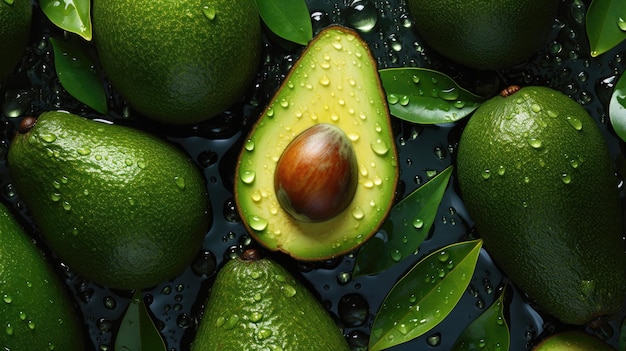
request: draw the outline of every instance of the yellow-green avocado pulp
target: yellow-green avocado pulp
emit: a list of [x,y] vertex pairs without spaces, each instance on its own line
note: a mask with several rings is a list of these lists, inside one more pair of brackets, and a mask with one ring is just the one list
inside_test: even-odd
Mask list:
[[[309,44],[286,78],[245,141],[236,170],[235,191],[240,216],[252,236],[269,249],[283,251],[296,258],[304,260],[322,260],[350,251],[374,234],[387,214],[392,203],[398,176],[396,150],[391,128],[385,94],[382,89],[376,65],[366,44],[351,30],[338,26],[331,26],[319,33]],[[296,220],[281,207],[274,190],[274,174],[278,160],[290,142],[308,128],[321,122],[337,126],[345,132],[355,151],[358,167],[358,185],[352,201],[339,215],[321,222],[304,222]]]

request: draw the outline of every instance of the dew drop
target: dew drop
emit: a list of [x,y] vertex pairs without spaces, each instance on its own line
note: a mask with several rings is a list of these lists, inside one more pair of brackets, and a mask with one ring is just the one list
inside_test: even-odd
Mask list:
[[458,99],[459,97],[459,92],[457,88],[451,87],[451,88],[439,90],[438,94],[440,98],[441,98],[448,101],[453,101]]
[[481,174],[482,178],[486,180],[490,178],[491,176],[491,171],[488,169],[484,169]]
[[393,94],[389,94],[387,98],[389,104],[394,105],[398,103],[400,99],[397,95]]
[[621,17],[619,17],[617,21],[618,28],[622,31],[626,31],[626,21]]
[[71,204],[67,201],[63,201],[62,204],[63,209],[67,211],[71,210]]
[[244,146],[247,151],[253,151],[255,147],[255,143],[254,140],[250,139],[247,139]]
[[3,297],[3,301],[8,304],[10,304],[12,301],[12,297],[10,295],[6,294],[4,294]]
[[281,289],[282,293],[287,297],[294,297],[297,293],[297,291],[292,285],[286,284]]
[[368,32],[372,30],[376,25],[378,20],[378,12],[375,6],[371,1],[367,0],[356,0],[351,3],[349,8],[347,10],[347,19],[351,26],[358,30],[362,32]]
[[384,141],[381,139],[376,139],[370,143],[371,149],[378,155],[382,156],[388,153],[389,149],[389,145]]
[[226,329],[232,329],[238,324],[239,320],[239,316],[235,314],[225,320],[223,327]]
[[399,262],[402,258],[402,253],[397,249],[396,249],[392,251],[390,255],[391,255],[391,259],[395,262]]
[[175,176],[174,178],[174,182],[179,189],[184,190],[186,186],[184,178],[180,176]]
[[206,5],[202,7],[202,11],[206,18],[207,18],[210,20],[214,20],[216,16],[216,12],[215,8]]
[[576,130],[578,131],[582,130],[583,127],[582,122],[581,120],[575,117],[569,116],[567,116],[566,119],[569,124]]
[[532,104],[531,106],[531,110],[536,113],[540,112],[542,110],[541,106],[540,106],[537,104]]
[[412,223],[414,228],[418,229],[422,229],[424,225],[424,223],[423,219],[419,218],[415,218]]
[[263,316],[263,313],[261,312],[255,311],[251,313],[249,318],[251,322],[256,323],[262,320]]
[[264,218],[257,216],[251,216],[249,219],[249,224],[252,229],[256,231],[263,231],[267,228],[268,224],[268,221]]
[[240,178],[243,183],[247,184],[251,184],[254,182],[256,174],[254,171],[248,171],[250,170],[246,171],[242,171],[240,175]]
[[14,334],[14,330],[12,324],[8,323],[5,328],[5,331],[7,335],[12,335]]
[[527,137],[527,141],[530,146],[535,149],[540,149],[543,145],[541,140],[533,137],[529,137],[528,139]]
[[565,184],[570,184],[572,180],[570,175],[567,173],[563,173],[561,176],[561,181]]
[[77,151],[79,155],[84,156],[90,155],[91,151],[89,148],[83,147],[84,148],[79,148]]
[[48,143],[51,143],[55,141],[57,137],[53,134],[41,134],[40,137],[42,140]]

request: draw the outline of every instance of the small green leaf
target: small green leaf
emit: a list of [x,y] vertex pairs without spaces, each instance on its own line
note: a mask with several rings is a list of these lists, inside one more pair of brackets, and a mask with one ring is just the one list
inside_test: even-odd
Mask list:
[[53,24],[62,29],[79,35],[88,41],[92,39],[91,10],[90,0],[40,0],[39,3],[41,8],[44,13],[50,20]]
[[141,291],[137,290],[134,295],[121,322],[120,327],[115,342],[115,351],[167,351],[167,348],[158,330],[152,321],[141,296]]
[[100,113],[104,114],[108,112],[107,97],[102,80],[100,79],[92,61],[83,51],[81,47],[66,41],[54,38],[50,38],[54,53],[55,68],[60,81],[66,91],[78,100]]
[[626,0],[593,0],[589,6],[586,16],[586,29],[592,56],[598,56],[610,50],[626,39]]
[[482,350],[495,350],[508,351],[510,344],[510,332],[504,316],[504,299],[506,291],[506,285],[497,300],[476,319],[467,326],[456,341],[451,351]]
[[410,122],[424,124],[432,124],[453,122],[462,119],[474,111],[485,99],[462,88],[447,75],[433,70],[422,68],[411,67],[407,68],[392,68],[379,70],[379,72],[383,87],[386,92],[391,115]]
[[405,275],[397,282],[385,298],[381,307],[376,315],[372,328],[369,344],[369,351],[379,351],[406,342],[422,335],[436,326],[452,311],[468,287],[475,269],[482,244],[482,239],[453,243],[432,253],[421,260]]
[[415,190],[392,208],[388,217],[382,225],[380,233],[385,235],[378,235],[369,239],[358,252],[353,272],[353,276],[376,274],[392,266],[403,259],[415,253],[427,235],[435,219],[439,205],[443,197],[452,172],[453,167],[449,166],[427,182]]
[[626,141],[626,75],[622,75],[616,84],[609,104],[609,117],[612,125],[616,133],[622,140]]
[[262,20],[273,33],[287,40],[306,46],[313,36],[311,20],[307,6],[304,0],[257,0],[257,4]]

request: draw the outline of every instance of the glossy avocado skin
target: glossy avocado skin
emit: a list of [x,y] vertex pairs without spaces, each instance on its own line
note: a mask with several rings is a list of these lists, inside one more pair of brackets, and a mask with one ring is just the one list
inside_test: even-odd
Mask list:
[[85,349],[84,332],[82,322],[69,297],[69,292],[53,269],[51,263],[22,228],[4,205],[0,203],[0,278],[0,295],[3,301],[0,305],[0,324],[2,328],[0,335],[0,347],[4,350],[57,350],[80,351]]
[[[293,67],[249,134],[241,151],[235,175],[235,193],[239,214],[249,233],[266,248],[284,252],[300,260],[322,260],[338,256],[356,248],[376,232],[391,207],[398,178],[397,154],[385,95],[380,82],[376,64],[366,44],[355,31],[339,26],[330,26],[321,31],[309,44]],[[332,218],[318,222],[301,221],[293,218],[281,205],[276,195],[274,180],[277,162],[290,143],[310,127],[324,123],[339,127],[348,138],[356,156],[358,184],[353,198],[342,212]]]
[[290,350],[313,351],[322,350],[345,351],[350,350],[345,338],[328,312],[305,287],[284,268],[270,258],[264,258],[255,250],[249,250],[240,257],[227,262],[219,272],[210,293],[191,351],[209,351],[218,350],[229,351],[252,350]]
[[180,274],[200,249],[202,241],[211,223],[210,203],[203,178],[191,159],[174,145],[147,133],[127,127],[92,120],[68,113],[52,111],[41,114],[30,128],[25,128],[25,119],[9,150],[8,165],[17,191],[30,211],[44,238],[71,270],[98,284],[121,289],[133,289],[149,287]]
[[626,292],[626,245],[624,241],[622,212],[613,163],[602,135],[596,123],[583,108],[564,94],[545,87],[526,87],[506,97],[498,96],[482,104],[470,118],[460,140],[457,161],[458,181],[464,201],[488,252],[509,276],[542,310],[568,324],[585,324],[616,312],[623,302]]

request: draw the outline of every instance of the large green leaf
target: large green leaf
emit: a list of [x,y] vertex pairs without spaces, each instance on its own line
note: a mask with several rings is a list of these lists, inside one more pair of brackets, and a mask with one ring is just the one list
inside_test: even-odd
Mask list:
[[609,104],[609,117],[612,125],[615,131],[621,139],[626,141],[626,76],[622,75],[616,84]]
[[53,47],[55,67],[59,80],[66,91],[78,100],[100,113],[104,114],[108,112],[107,97],[103,82],[94,68],[94,64],[90,58],[83,52],[82,47],[61,39],[49,38]]
[[375,317],[369,342],[369,351],[379,351],[406,342],[422,335],[436,326],[452,311],[468,287],[475,269],[482,244],[482,239],[453,243],[432,253],[421,260],[405,275],[397,282],[385,298],[381,307]]
[[383,235],[371,237],[358,252],[353,272],[353,276],[377,274],[416,252],[430,230],[451,175],[453,167],[449,166],[440,173],[418,188],[393,207],[389,215],[383,224],[380,231]]
[[141,290],[135,291],[135,293],[126,311],[119,328],[115,342],[115,351],[167,351],[167,348],[158,330],[154,324],[149,314],[141,296]]
[[626,0],[593,0],[588,8],[586,16],[586,29],[592,56],[598,56],[608,51],[626,39]]
[[484,350],[493,350],[508,351],[510,344],[510,332],[504,314],[504,298],[506,294],[506,285],[497,300],[476,319],[467,326],[456,341],[451,351]]
[[275,34],[285,39],[305,46],[313,37],[311,20],[305,0],[256,0],[261,18],[268,28]]
[[39,4],[43,12],[50,20],[53,24],[62,29],[79,35],[86,40],[92,40],[91,9],[91,4],[90,0],[40,0]]
[[410,122],[424,124],[435,124],[453,122],[465,117],[474,111],[485,99],[462,88],[450,77],[440,72],[423,68],[410,67],[406,68],[392,68],[379,70],[383,87],[387,95],[390,113],[399,118]]

